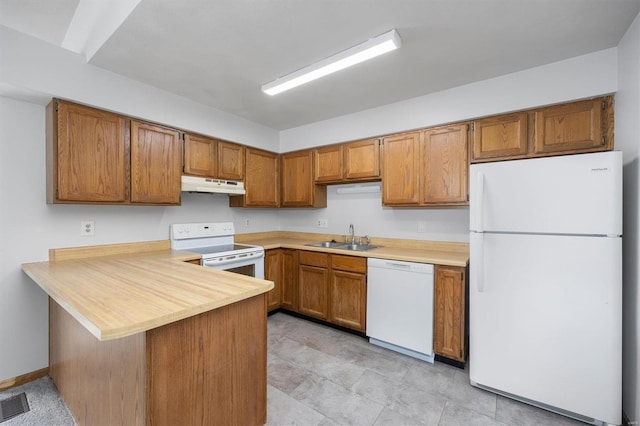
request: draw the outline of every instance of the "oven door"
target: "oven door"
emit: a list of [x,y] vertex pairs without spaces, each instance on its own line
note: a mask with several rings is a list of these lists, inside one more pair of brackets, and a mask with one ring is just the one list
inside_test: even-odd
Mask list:
[[261,279],[264,279],[264,253],[252,253],[251,256],[233,255],[229,255],[218,258],[204,259],[201,262],[202,266],[241,274]]

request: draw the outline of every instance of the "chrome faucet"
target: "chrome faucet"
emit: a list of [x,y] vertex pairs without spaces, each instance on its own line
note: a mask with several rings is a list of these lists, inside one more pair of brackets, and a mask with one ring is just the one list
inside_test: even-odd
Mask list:
[[350,224],[349,227],[349,234],[351,238],[351,244],[355,244],[355,241],[354,228],[353,224]]

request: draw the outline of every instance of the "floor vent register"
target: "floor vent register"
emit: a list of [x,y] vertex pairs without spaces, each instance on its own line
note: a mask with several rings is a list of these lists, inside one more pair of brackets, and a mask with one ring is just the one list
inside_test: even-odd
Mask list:
[[1,401],[0,402],[0,423],[4,422],[21,414],[28,412],[30,409],[27,400],[25,392],[14,396]]

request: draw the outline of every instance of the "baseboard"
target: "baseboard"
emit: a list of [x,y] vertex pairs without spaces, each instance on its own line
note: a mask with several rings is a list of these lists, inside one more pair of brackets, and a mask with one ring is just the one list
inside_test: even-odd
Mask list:
[[0,391],[2,391],[18,386],[22,385],[45,376],[48,375],[49,369],[48,367],[41,369],[15,377],[7,379],[0,381]]

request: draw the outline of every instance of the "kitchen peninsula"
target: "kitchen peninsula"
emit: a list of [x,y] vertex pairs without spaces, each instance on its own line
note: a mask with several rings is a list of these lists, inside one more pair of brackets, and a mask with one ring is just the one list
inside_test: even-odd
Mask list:
[[49,295],[50,338],[49,342],[50,375],[79,424],[126,424],[130,425],[221,424],[257,425],[266,423],[266,293],[274,287],[272,282],[194,265],[188,262],[200,259],[198,254],[170,250],[168,241],[151,242],[50,250],[48,262],[23,264],[23,271]]

